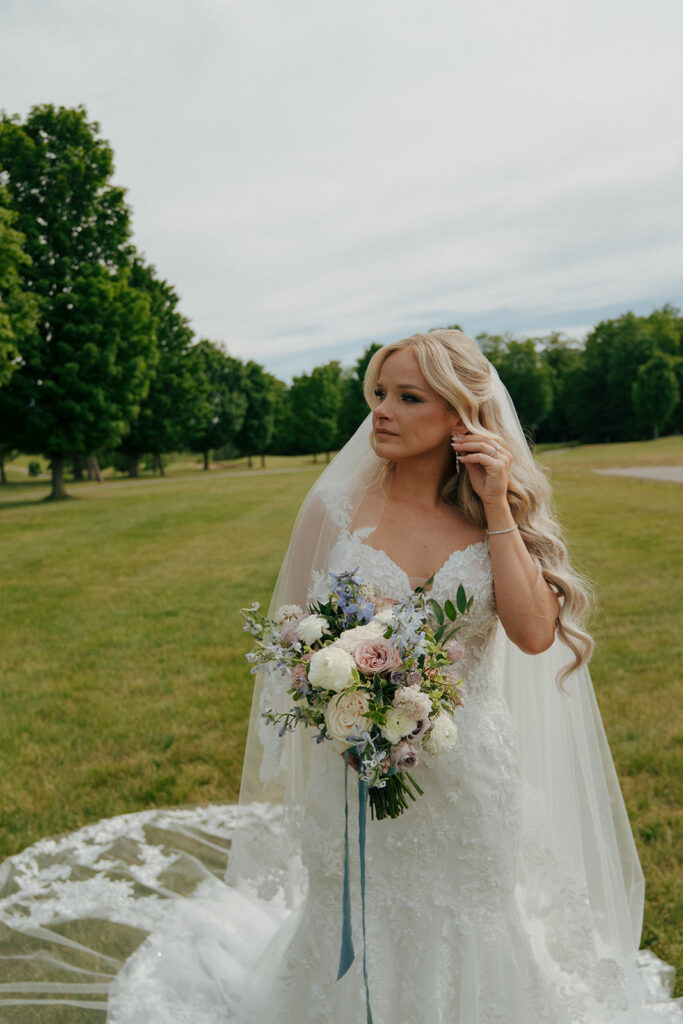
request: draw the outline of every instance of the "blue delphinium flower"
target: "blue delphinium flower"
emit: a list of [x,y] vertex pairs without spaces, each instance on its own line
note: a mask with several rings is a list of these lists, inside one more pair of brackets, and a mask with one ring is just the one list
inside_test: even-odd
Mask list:
[[426,653],[426,646],[424,634],[422,630],[427,614],[425,609],[420,605],[416,605],[414,598],[410,595],[399,604],[393,607],[393,626],[392,641],[403,655],[408,648],[412,648],[416,657]]
[[375,609],[374,604],[363,595],[361,581],[356,577],[359,567],[355,569],[337,574],[330,572],[330,577],[334,581],[333,590],[340,610],[350,625],[353,621],[364,623],[368,622],[372,619]]

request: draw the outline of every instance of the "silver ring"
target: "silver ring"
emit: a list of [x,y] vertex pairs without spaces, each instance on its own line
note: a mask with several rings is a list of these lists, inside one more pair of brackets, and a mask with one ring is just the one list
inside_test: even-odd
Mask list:
[[497,457],[498,451],[499,451],[497,447],[493,446],[492,450],[491,455],[490,457],[494,458]]

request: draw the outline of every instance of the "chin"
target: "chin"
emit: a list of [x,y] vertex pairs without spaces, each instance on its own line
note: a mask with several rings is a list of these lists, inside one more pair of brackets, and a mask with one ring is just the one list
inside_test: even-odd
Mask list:
[[381,435],[374,435],[374,444],[376,451],[384,450],[388,450],[395,447],[395,438],[391,436]]

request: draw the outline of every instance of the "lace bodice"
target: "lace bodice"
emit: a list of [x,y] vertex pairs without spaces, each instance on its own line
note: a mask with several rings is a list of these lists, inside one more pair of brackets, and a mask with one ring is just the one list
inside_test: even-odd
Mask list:
[[[465,649],[465,657],[458,667],[467,685],[468,696],[481,695],[493,681],[499,623],[495,608],[495,601],[488,542],[480,541],[460,550],[455,550],[434,575],[430,593],[442,605],[448,597],[453,599],[461,582],[468,595],[474,599],[469,613],[457,622],[461,627],[457,637]],[[332,572],[358,568],[360,577],[373,586],[376,594],[399,601],[413,589],[410,579],[404,570],[383,550],[375,548],[365,539],[368,531],[360,530],[351,532],[345,529],[330,553],[329,568]],[[321,573],[315,576],[310,596],[312,600],[324,598],[329,589],[329,579]]]

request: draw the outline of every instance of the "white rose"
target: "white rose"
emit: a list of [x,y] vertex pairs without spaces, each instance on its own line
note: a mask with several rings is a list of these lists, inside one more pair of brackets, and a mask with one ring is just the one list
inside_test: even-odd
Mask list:
[[423,748],[432,754],[442,754],[454,746],[457,738],[457,727],[452,717],[446,712],[442,712],[432,720],[432,727],[425,735],[422,740]]
[[386,626],[374,620],[364,625],[355,627],[343,632],[335,643],[335,646],[339,647],[345,651],[351,653],[356,645],[362,641],[373,639],[383,635],[386,630]]
[[311,685],[320,688],[328,689],[339,692],[347,688],[354,680],[355,663],[351,655],[339,647],[329,646],[313,653],[308,668],[308,678]]
[[368,709],[368,699],[364,693],[356,690],[339,694],[331,699],[326,708],[324,714],[327,731],[335,740],[346,741],[349,734],[356,732],[360,733],[368,728],[369,721],[363,716]]
[[321,639],[323,633],[329,632],[329,627],[324,617],[317,615],[309,615],[300,621],[296,628],[297,634],[302,641],[309,645]]
[[416,724],[415,719],[408,715],[403,714],[394,708],[390,708],[387,712],[386,719],[386,723],[380,727],[380,731],[384,738],[392,745],[397,745],[401,739],[409,735],[414,731]]
[[388,607],[377,612],[371,621],[379,623],[384,627],[383,632],[386,631],[386,627],[393,625],[394,621],[394,615],[393,608]]

